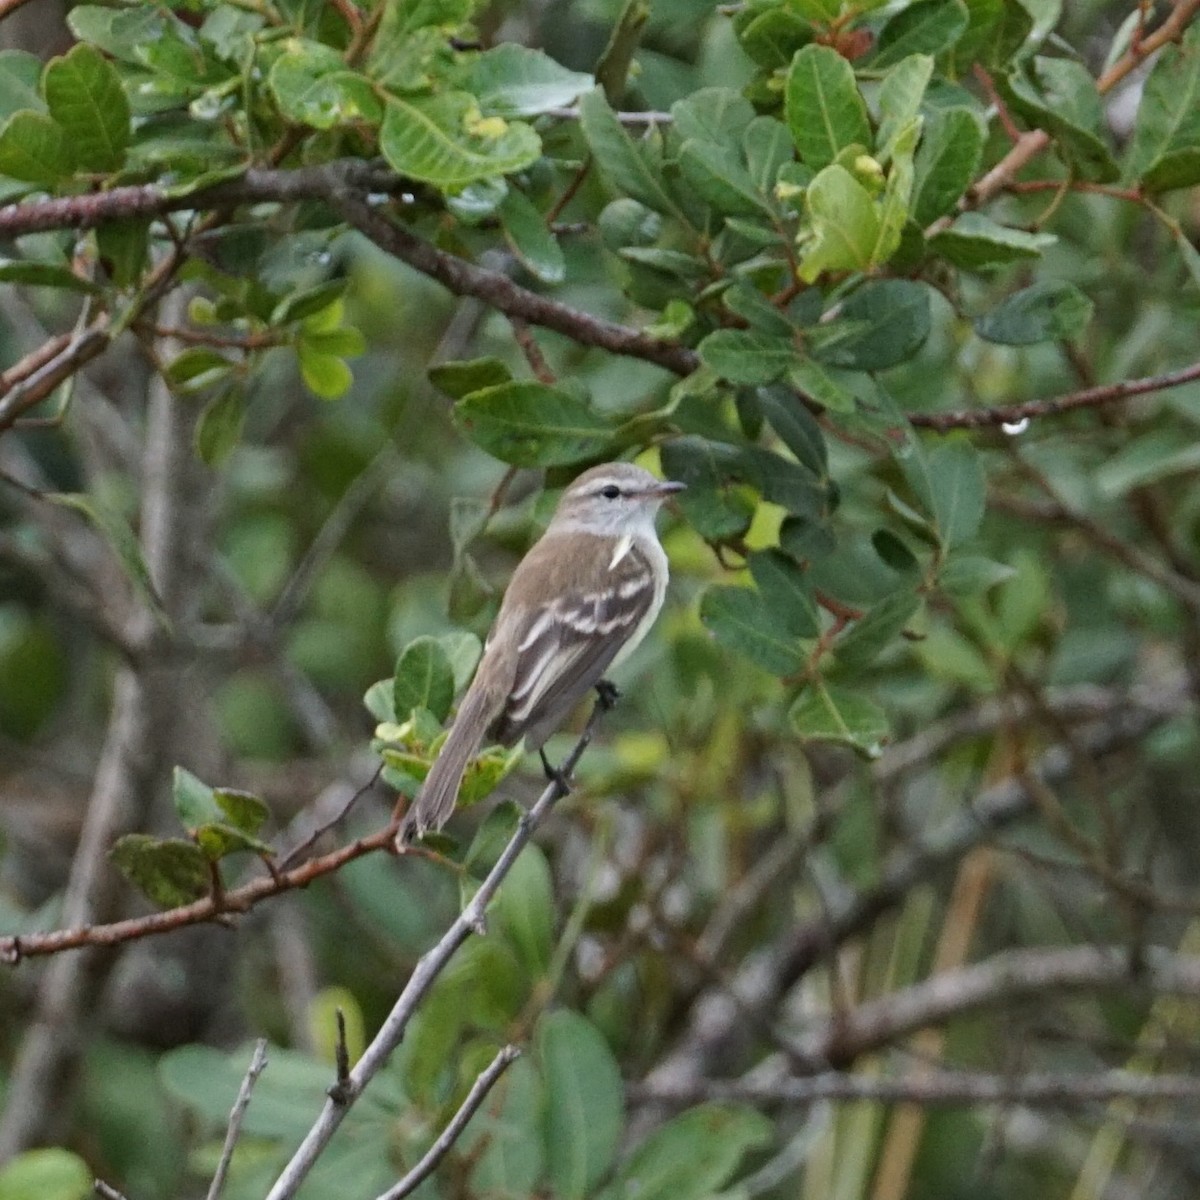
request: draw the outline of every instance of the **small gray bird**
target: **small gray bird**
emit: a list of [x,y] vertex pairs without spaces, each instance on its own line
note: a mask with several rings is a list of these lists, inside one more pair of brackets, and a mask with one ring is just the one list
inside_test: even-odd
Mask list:
[[447,738],[401,828],[396,844],[400,847],[426,831],[440,829],[453,811],[466,767],[485,739],[511,746],[524,736],[528,749],[536,749],[560,726],[584,695],[639,644],[661,609],[668,579],[668,563],[654,527],[659,505],[685,485],[661,481],[641,467],[622,462],[599,465],[582,473],[565,491],[545,533],[516,567],[475,673]]

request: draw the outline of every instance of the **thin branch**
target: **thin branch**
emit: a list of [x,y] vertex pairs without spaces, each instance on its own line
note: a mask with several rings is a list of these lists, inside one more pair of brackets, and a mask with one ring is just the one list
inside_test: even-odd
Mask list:
[[253,1055],[231,1112],[220,1157],[207,1194],[207,1200],[218,1200],[225,1183],[228,1171],[255,1083],[267,1064],[266,1052],[267,1040],[260,1038],[256,1043]]
[[589,744],[603,707],[597,703],[572,752],[531,809],[522,816],[516,830],[478,890],[438,942],[422,956],[387,1018],[335,1097],[331,1096],[302,1142],[268,1194],[267,1200],[288,1200],[297,1192],[355,1101],[398,1046],[414,1014],[432,986],[462,944],[472,934],[484,931],[486,908],[539,824],[568,790],[567,781]]
[[1020,1104],[1044,1107],[1077,1108],[1119,1099],[1134,1102],[1200,1102],[1200,1078],[1183,1075],[1146,1075],[1124,1070],[1109,1070],[1092,1075],[1051,1073],[1012,1077],[956,1071],[936,1071],[915,1077],[887,1078],[831,1072],[761,1083],[750,1080],[707,1079],[684,1085],[641,1083],[628,1087],[630,1101],[682,1107],[709,1101],[744,1102],[768,1109],[823,1101],[848,1102],[914,1103],[927,1106],[958,1107],[991,1104]]
[[47,398],[62,383],[88,362],[97,357],[109,346],[111,338],[107,328],[107,318],[101,318],[19,380],[0,397],[0,433],[9,428],[26,412]]
[[1079,409],[1098,407],[1118,401],[1180,386],[1200,379],[1200,360],[1180,369],[1162,374],[1088,388],[1054,397],[1017,404],[941,413],[911,413],[909,418],[913,425],[942,432],[958,428],[980,428],[1003,425],[1016,425],[1029,420],[1060,414]]
[[1136,958],[1127,947],[1077,946],[1004,950],[981,962],[936,974],[918,983],[867,1002],[820,1023],[818,1027],[791,1041],[788,1049],[795,1062],[802,1064],[845,1065],[911,1034],[968,1013],[1062,991],[1110,991],[1200,997],[1200,957],[1181,956],[1158,947],[1145,948]]
[[327,854],[310,860],[290,870],[258,878],[243,886],[225,891],[219,904],[213,896],[207,896],[188,905],[108,924],[86,925],[49,932],[0,937],[0,963],[15,965],[25,958],[51,955],[88,946],[111,946],[193,925],[206,923],[231,914],[247,912],[264,899],[306,886],[314,880],[338,870],[347,863],[391,846],[397,827],[390,825]]
[[[95,1194],[105,1200],[126,1200],[124,1194],[103,1180],[98,1178],[93,1181],[92,1189]],[[24,2],[24,0],[19,0],[19,2]]]
[[476,1079],[463,1102],[443,1131],[418,1163],[393,1187],[382,1193],[378,1200],[401,1200],[412,1193],[435,1169],[461,1135],[471,1119],[508,1066],[520,1057],[521,1051],[517,1046],[505,1045]]

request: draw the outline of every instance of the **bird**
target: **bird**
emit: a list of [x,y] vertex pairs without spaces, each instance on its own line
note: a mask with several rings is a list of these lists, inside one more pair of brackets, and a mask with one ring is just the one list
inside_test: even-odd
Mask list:
[[444,825],[454,809],[466,768],[485,739],[511,747],[524,737],[527,750],[539,749],[589,690],[600,685],[602,698],[616,693],[602,677],[634,651],[654,622],[663,604],[668,578],[668,560],[656,534],[655,519],[661,504],[686,486],[682,482],[661,480],[636,464],[612,461],[583,471],[565,490],[546,530],[516,567],[484,646],[478,667],[453,721],[447,737],[397,835],[397,849]]

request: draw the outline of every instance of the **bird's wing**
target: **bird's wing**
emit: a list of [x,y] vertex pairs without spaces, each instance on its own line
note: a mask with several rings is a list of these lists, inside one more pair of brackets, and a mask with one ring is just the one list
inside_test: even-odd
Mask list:
[[632,550],[593,587],[565,591],[535,614],[523,630],[519,644],[515,676],[505,708],[495,726],[495,736],[506,742],[514,742],[533,728],[545,738],[600,678],[649,612],[654,600],[653,576],[636,550]]

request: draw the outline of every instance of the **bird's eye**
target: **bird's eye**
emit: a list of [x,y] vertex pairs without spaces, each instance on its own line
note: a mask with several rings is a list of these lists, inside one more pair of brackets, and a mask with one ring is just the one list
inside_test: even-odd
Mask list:
[[613,500],[617,499],[620,495],[620,489],[615,485],[610,484],[600,490],[599,494],[606,499]]

